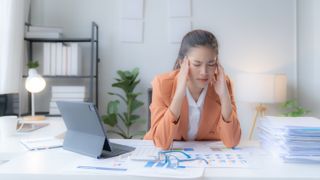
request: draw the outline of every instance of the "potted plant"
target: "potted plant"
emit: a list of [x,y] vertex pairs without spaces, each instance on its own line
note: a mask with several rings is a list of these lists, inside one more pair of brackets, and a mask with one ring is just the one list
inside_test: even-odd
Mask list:
[[30,69],[34,69],[38,67],[39,67],[39,65],[38,61],[29,61],[27,65],[28,68]]
[[36,68],[40,66],[39,65],[38,61],[30,61],[27,63],[28,71],[28,76],[34,75],[38,75],[38,73],[36,69]]
[[303,108],[304,107],[299,106],[296,100],[288,100],[281,105],[282,109],[284,109],[286,112],[282,114],[283,116],[292,117],[299,117],[303,116],[308,113],[310,112],[310,111]]
[[[119,99],[111,101],[108,103],[106,111],[107,113],[106,115],[102,116],[104,123],[112,127],[114,129],[107,131],[116,134],[126,139],[130,139],[136,136],[140,136],[146,133],[143,131],[139,131],[132,133],[130,131],[131,126],[136,123],[146,123],[145,119],[140,117],[137,113],[136,115],[135,112],[138,108],[142,107],[144,103],[138,100],[137,97],[142,94],[134,91],[137,84],[141,81],[138,79],[139,72],[139,68],[135,68],[131,71],[122,71],[120,70],[116,72],[120,77],[115,78],[116,82],[112,84],[112,87],[118,88],[123,91],[124,95],[119,93],[109,92],[108,94],[119,97]],[[121,113],[119,110],[120,100],[124,103],[126,107],[125,111]]]

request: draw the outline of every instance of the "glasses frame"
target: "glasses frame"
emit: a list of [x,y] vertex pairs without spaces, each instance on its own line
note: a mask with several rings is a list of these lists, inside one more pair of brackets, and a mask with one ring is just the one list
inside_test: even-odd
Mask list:
[[[183,167],[185,166],[179,166],[180,163],[184,162],[200,160],[206,163],[206,164],[210,164],[209,163],[206,159],[198,157],[194,158],[190,157],[192,156],[182,151],[176,150],[167,150],[165,151],[159,151],[158,154],[158,161],[164,163],[164,164],[168,164],[168,167],[172,168],[176,168]],[[181,159],[176,156],[173,154],[171,153],[180,153],[186,157],[186,159]],[[172,161],[169,159],[172,158],[176,159],[177,162],[176,165],[173,165]],[[161,159],[161,155],[165,156],[164,157],[164,159]]]

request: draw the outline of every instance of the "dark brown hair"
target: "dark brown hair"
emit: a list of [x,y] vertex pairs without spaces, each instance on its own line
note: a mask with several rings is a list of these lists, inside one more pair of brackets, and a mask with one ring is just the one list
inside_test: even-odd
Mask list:
[[216,38],[211,32],[203,30],[195,30],[188,32],[183,38],[180,48],[179,53],[177,58],[173,69],[179,69],[180,67],[180,61],[183,60],[186,55],[190,49],[194,47],[205,46],[213,49],[216,53],[218,56],[218,42]]

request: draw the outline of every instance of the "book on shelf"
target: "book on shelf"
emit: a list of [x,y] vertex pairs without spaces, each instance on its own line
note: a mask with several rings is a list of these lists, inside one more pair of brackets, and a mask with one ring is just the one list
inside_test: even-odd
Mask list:
[[81,49],[78,43],[72,43],[70,44],[71,52],[71,65],[67,67],[69,68],[68,74],[71,75],[79,75],[81,70],[81,65],[80,61],[81,57]]
[[62,62],[61,67],[62,71],[62,75],[68,75],[68,61],[70,61],[68,58],[68,49],[71,49],[66,46],[64,44],[62,47]]
[[32,25],[31,27],[30,25],[28,31],[37,32],[55,32],[63,34],[61,33],[63,33],[63,29],[60,27],[43,26],[42,26]]
[[60,112],[58,107],[57,106],[56,102],[59,101],[63,101],[78,102],[83,102],[87,101],[87,98],[63,98],[59,99],[53,99],[50,101],[49,112],[50,115],[60,115]]
[[58,101],[65,101],[82,102],[87,100],[85,86],[53,86],[52,85],[51,90],[52,95],[49,108],[49,114],[52,115],[60,115],[60,113],[56,103]]
[[51,75],[51,67],[50,63],[52,62],[50,62],[51,56],[51,44],[49,43],[44,43],[43,46],[43,75]]
[[56,75],[64,75],[63,69],[62,68],[63,64],[62,60],[63,61],[62,57],[63,58],[62,54],[63,56],[63,44],[61,43],[57,43],[55,44],[56,46],[56,62],[55,60],[56,66]]
[[73,93],[74,92],[85,92],[85,86],[52,86],[51,89],[53,93],[69,92]]
[[81,48],[78,43],[69,43],[65,44],[61,43],[44,43],[43,46],[43,74],[46,75],[54,75],[52,76],[58,75],[75,76],[80,75],[81,69],[82,69],[81,58]]
[[58,39],[62,37],[62,32],[63,32],[62,28],[56,27],[38,26],[27,26],[29,27],[26,33],[25,32],[25,37],[28,38],[45,38],[54,39]]
[[51,43],[50,48],[50,70],[51,68],[50,73],[50,75],[56,75],[56,63],[57,65],[56,58],[57,57],[56,54],[57,52],[56,51],[57,47],[56,49],[56,43]]
[[58,39],[62,37],[62,34],[61,33],[53,32],[32,32],[28,31],[27,33],[26,31],[25,37],[28,38],[43,38],[54,39]]
[[60,99],[64,98],[69,99],[84,99],[85,97],[85,92],[81,93],[52,93],[52,99]]

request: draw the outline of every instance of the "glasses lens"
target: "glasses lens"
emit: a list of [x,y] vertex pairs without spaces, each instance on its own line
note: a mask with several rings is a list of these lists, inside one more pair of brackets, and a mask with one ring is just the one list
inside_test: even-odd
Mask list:
[[179,165],[179,160],[177,159],[178,158],[172,155],[168,155],[168,166],[166,167],[171,168],[177,168]]
[[160,152],[158,154],[158,160],[160,161],[164,161],[165,159],[165,154]]

